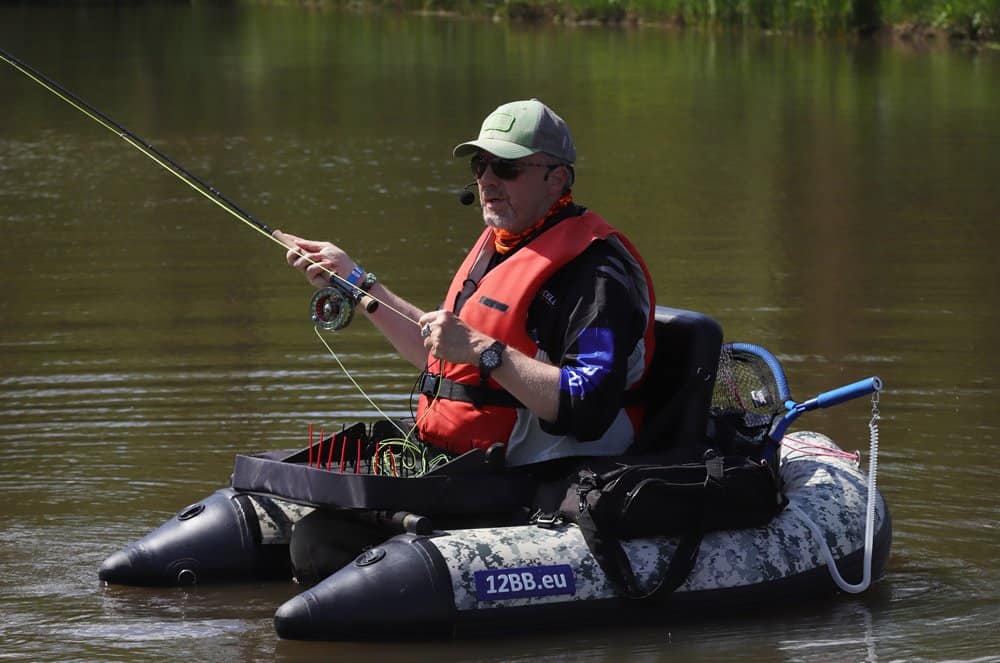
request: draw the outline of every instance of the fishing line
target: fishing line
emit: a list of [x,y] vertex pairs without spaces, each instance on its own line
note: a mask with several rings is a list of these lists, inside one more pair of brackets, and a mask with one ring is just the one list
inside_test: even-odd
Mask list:
[[[405,431],[400,427],[396,421],[392,419],[375,404],[360,385],[346,368],[339,358],[337,354],[322,335],[318,328],[313,328],[320,341],[326,348],[341,369],[358,390],[366,399],[373,408],[385,419],[389,421],[401,433],[403,442],[410,440],[418,425],[422,417],[417,419],[409,431]],[[433,401],[437,399],[441,390],[442,383],[439,381],[434,395],[431,400]],[[426,416],[427,412],[423,414]]]
[[[324,265],[316,262],[279,230],[273,229],[242,208],[211,185],[192,173],[154,146],[76,95],[6,51],[0,48],[0,58],[31,80],[120,138],[202,196],[253,230],[320,268],[328,274],[332,288],[322,288],[314,296],[310,305],[313,315],[315,332],[343,372],[376,411],[397,429],[402,437],[398,440],[386,440],[393,446],[401,447],[401,451],[412,451],[410,447],[415,446],[411,439],[419,423],[419,418],[407,432],[380,409],[357,382],[320,333],[320,319],[327,323],[324,329],[340,329],[350,321],[354,305],[359,302],[371,314],[380,304],[417,327],[419,322],[395,307],[371,295]],[[435,457],[430,461],[421,453],[420,462],[423,472],[447,461],[447,456]]]
[[211,202],[251,228],[286,249],[318,266],[328,274],[330,282],[340,285],[370,312],[380,304],[418,327],[418,322],[395,307],[359,289],[334,271],[317,262],[307,255],[278,230],[273,229],[242,208],[215,188],[186,169],[160,150],[76,95],[6,51],[0,48],[0,58],[51,93],[119,137],[132,147],[172,174]]
[[[336,330],[349,322],[355,303],[360,303],[371,314],[379,304],[419,327],[419,322],[405,313],[361,289],[334,271],[314,260],[280,231],[273,229],[242,208],[211,185],[192,173],[154,146],[76,95],[6,51],[0,48],[0,58],[31,80],[120,138],[205,198],[258,233],[320,268],[328,274],[332,288],[322,288],[310,303],[315,321],[318,313],[333,313],[342,325],[327,327]],[[405,432],[377,406],[355,380],[320,333],[319,328],[314,326],[317,335],[337,362],[343,372],[374,408],[397,428],[406,442],[414,431]],[[323,311],[317,311],[317,305],[322,307]]]
[[[371,406],[400,433],[401,438],[388,438],[380,440],[381,450],[377,446],[372,459],[376,474],[385,474],[384,467],[378,463],[379,457],[388,455],[392,467],[389,476],[400,476],[403,469],[418,477],[438,467],[452,459],[448,453],[438,453],[428,459],[427,455],[429,447],[412,438],[420,422],[419,417],[407,432],[394,420],[379,408],[344,365],[337,354],[322,335],[320,328],[314,328],[315,333],[342,371]],[[432,400],[437,400],[441,387],[440,382]],[[312,447],[312,427],[310,423],[310,454]],[[400,457],[397,471],[395,456]]]
[[404,438],[408,438],[409,434],[405,431],[393,420],[380,409],[372,400],[354,378],[341,361],[336,353],[323,337],[319,329],[313,328],[320,341],[326,348],[337,363],[340,368],[352,383],[365,398],[372,407],[385,419],[389,421],[400,433]]

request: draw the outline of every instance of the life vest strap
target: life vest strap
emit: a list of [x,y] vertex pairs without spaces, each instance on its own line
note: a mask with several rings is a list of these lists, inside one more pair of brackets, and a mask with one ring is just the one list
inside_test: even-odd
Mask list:
[[422,375],[419,391],[430,399],[441,398],[472,403],[478,407],[488,405],[515,408],[524,408],[525,406],[507,391],[486,386],[465,384],[447,378],[443,378],[439,375],[426,372]]

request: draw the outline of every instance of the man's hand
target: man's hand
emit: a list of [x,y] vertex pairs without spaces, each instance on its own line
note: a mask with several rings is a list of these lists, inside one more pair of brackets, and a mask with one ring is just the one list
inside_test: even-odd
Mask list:
[[478,365],[480,353],[492,343],[494,339],[470,327],[463,321],[452,313],[444,310],[439,310],[424,314],[418,321],[424,337],[423,343],[428,352],[436,358],[451,362]]
[[[329,242],[319,242],[303,239],[287,233],[280,233],[280,239],[290,248],[286,255],[287,263],[302,272],[310,283],[316,287],[323,287],[329,285],[332,271],[345,279],[357,265],[349,255],[337,246]],[[281,231],[276,231],[275,236]]]

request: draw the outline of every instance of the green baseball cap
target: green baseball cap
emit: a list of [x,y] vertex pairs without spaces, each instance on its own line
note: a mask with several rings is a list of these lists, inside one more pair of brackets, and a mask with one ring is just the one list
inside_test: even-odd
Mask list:
[[462,143],[455,147],[453,153],[457,157],[468,156],[481,149],[501,158],[516,159],[543,152],[569,164],[575,163],[576,150],[566,123],[548,107],[537,99],[509,102],[500,106],[487,117],[482,124],[478,139]]

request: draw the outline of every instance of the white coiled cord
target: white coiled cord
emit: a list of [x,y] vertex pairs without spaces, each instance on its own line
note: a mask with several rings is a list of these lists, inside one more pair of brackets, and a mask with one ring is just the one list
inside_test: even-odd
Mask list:
[[864,557],[863,562],[863,576],[861,582],[857,584],[848,583],[840,574],[830,548],[822,531],[796,504],[790,503],[789,508],[798,515],[811,532],[819,545],[821,553],[835,583],[843,591],[854,594],[863,592],[871,585],[871,572],[874,538],[875,505],[877,497],[877,469],[879,436],[878,421],[880,417],[878,406],[878,392],[874,392],[872,400],[873,406],[872,417],[869,423],[870,437],[870,457],[869,464]]

